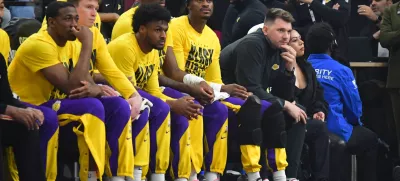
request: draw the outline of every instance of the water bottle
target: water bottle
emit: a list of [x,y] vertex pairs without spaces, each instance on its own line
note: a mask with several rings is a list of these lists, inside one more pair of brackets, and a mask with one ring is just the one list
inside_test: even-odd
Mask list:
[[241,174],[242,175],[238,177],[237,181],[248,181],[247,175],[246,174],[244,170],[242,170]]

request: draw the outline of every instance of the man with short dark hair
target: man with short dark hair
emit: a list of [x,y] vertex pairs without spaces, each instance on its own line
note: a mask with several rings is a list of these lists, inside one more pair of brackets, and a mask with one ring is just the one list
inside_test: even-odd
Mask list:
[[[294,94],[295,82],[294,69],[296,58],[296,52],[288,44],[292,27],[291,23],[294,22],[292,15],[286,11],[276,8],[271,8],[266,12],[263,28],[229,45],[222,50],[220,59],[222,78],[225,84],[236,83],[243,86],[261,99],[278,104],[277,110],[285,113],[283,117],[273,119],[273,123],[281,125],[279,130],[271,126],[263,126],[264,139],[264,146],[270,150],[273,148],[285,148],[286,144],[286,139],[283,144],[277,144],[272,140],[280,136],[281,132],[286,137],[285,129],[289,131],[290,141],[291,144],[287,144],[287,158],[289,165],[286,169],[286,176],[290,179],[295,179],[297,175],[297,168],[299,163],[300,155],[304,139],[305,125],[297,122],[306,122],[306,113],[291,100]],[[278,169],[272,169],[276,174],[284,172],[285,167]]]
[[[328,112],[326,119],[328,130],[338,136],[346,142],[346,150],[350,153],[356,155],[360,171],[360,180],[367,181],[377,181],[376,169],[378,142],[377,135],[366,127],[363,127],[360,118],[362,114],[362,106],[355,79],[351,69],[339,63],[330,56],[336,46],[334,32],[330,25],[325,23],[318,23],[311,26],[306,38],[307,46],[310,53],[308,60],[311,63],[315,70],[317,78],[324,90],[324,95],[325,99],[329,105]],[[340,169],[341,160],[331,160],[335,166],[331,171]],[[329,178],[334,181],[339,180],[340,172],[335,173],[335,178]]]
[[[166,41],[168,26],[171,16],[168,10],[158,4],[142,4],[136,9],[131,26],[135,33],[127,33],[110,42],[108,49],[115,62],[118,67],[131,81],[133,85],[139,87],[139,92],[142,96],[154,104],[150,109],[149,124],[150,122],[150,141],[151,145],[150,150],[150,163],[151,180],[161,181],[165,180],[165,174],[168,168],[170,147],[173,151],[179,148],[179,152],[174,153],[172,161],[174,163],[178,162],[178,168],[173,164],[172,171],[182,173],[174,180],[185,179],[189,178],[185,173],[190,174],[191,170],[191,150],[193,149],[191,145],[191,134],[187,129],[189,124],[198,124],[202,122],[202,117],[201,112],[202,106],[194,102],[194,98],[187,96],[175,99],[163,94],[158,82],[159,56],[158,51],[164,48]],[[175,141],[170,145],[170,140]],[[135,166],[147,166],[135,164]],[[148,170],[144,170],[145,176]],[[132,133],[136,134],[136,130]]]

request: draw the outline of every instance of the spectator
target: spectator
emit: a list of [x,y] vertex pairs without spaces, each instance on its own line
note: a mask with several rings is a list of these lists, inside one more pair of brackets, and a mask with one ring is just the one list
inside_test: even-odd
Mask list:
[[400,2],[394,4],[385,10],[383,14],[383,18],[381,26],[380,42],[382,46],[390,50],[390,55],[388,67],[388,74],[386,87],[389,89],[393,111],[396,128],[397,140],[399,147],[398,151],[400,156],[400,112],[400,82],[398,78],[400,77],[400,65],[398,60],[400,59],[400,51],[399,47],[400,43],[400,24],[399,8]]
[[[267,8],[260,0],[231,0],[231,6],[229,6],[223,22],[222,39],[222,49],[228,45],[245,36],[250,29],[251,28],[256,25],[263,22]],[[233,8],[235,10],[228,10]]]
[[[296,21],[293,26],[298,29],[300,34],[304,37],[307,33],[310,26],[318,22],[326,22],[330,24],[333,28],[337,39],[337,43],[339,44],[339,48],[335,50],[335,56],[339,61],[345,65],[349,66],[349,63],[347,59],[348,39],[348,33],[347,22],[350,16],[350,5],[348,0],[298,0],[300,1],[293,0],[288,1],[288,9],[294,17]],[[306,55],[308,55],[307,50],[306,48]],[[307,45],[307,42],[304,43]]]
[[116,21],[117,21],[119,17],[124,11],[124,4],[123,0],[102,0],[100,4],[100,7],[98,11],[102,23],[101,30],[102,33],[107,42],[111,41],[111,36],[112,30]]
[[358,11],[359,15],[364,16],[369,20],[367,25],[361,30],[360,34],[361,36],[365,36],[370,38],[372,54],[375,57],[381,57],[383,56],[388,57],[388,50],[381,47],[380,42],[379,44],[380,31],[380,27],[384,10],[388,7],[392,5],[392,0],[373,0],[370,6],[363,5],[359,5],[359,7]]
[[[336,47],[334,33],[333,29],[327,23],[319,23],[312,26],[307,34],[306,41],[310,54],[308,60],[314,68],[318,80],[324,89],[324,96],[329,105],[328,114],[326,119],[328,130],[337,135],[346,142],[346,149],[349,153],[357,156],[358,166],[360,177],[359,179],[365,181],[377,181],[376,173],[378,140],[376,134],[370,130],[362,126],[360,119],[362,112],[362,106],[355,80],[351,69],[339,63],[330,56]],[[341,168],[342,160],[331,160],[337,168]],[[336,177],[329,180],[338,181]],[[335,176],[341,176],[338,172]]]
[[8,9],[4,7],[4,15],[2,17],[1,28],[5,28],[7,26],[11,19],[11,13]]
[[9,9],[10,7],[11,16],[12,18],[16,17],[23,18],[35,18],[35,12],[34,10],[35,8],[33,3],[35,2],[32,0],[16,0],[16,2],[28,2],[32,3],[32,4],[24,6],[10,6]]
[[312,172],[312,180],[317,181],[329,181],[329,140],[328,131],[324,122],[328,109],[328,105],[324,98],[324,92],[316,77],[315,71],[309,62],[304,59],[304,43],[300,35],[296,30],[292,30],[289,44],[296,52],[297,59],[296,57],[295,71],[296,79],[294,95],[294,100],[299,104],[305,107],[308,117],[306,127],[307,131],[305,141],[310,148],[309,154]]
[[[288,137],[286,146],[287,152],[287,158],[289,165],[286,169],[286,177],[292,180],[296,178],[301,152],[303,146],[305,131],[305,127],[302,123],[306,122],[307,115],[304,111],[293,103],[293,99],[295,84],[295,79],[294,72],[295,68],[296,54],[295,50],[288,45],[292,28],[291,24],[294,20],[290,13],[281,9],[271,8],[266,13],[263,29],[258,30],[254,33],[247,36],[225,47],[221,53],[221,69],[223,81],[227,84],[236,83],[243,86],[261,99],[272,102],[279,102],[285,114],[285,116],[282,120],[284,125],[286,119],[286,127],[284,126],[282,130],[274,130],[273,128],[263,127],[264,137],[264,142],[268,143],[272,137],[279,137],[273,133],[280,133],[286,129]],[[284,170],[273,168],[275,181],[275,175],[277,175]],[[268,149],[277,145],[267,145]]]
[[[8,59],[10,51],[10,40],[8,34],[2,29],[0,29],[0,53],[6,61],[5,62],[8,67]],[[5,14],[4,0],[0,0],[0,25],[4,19],[3,18]]]

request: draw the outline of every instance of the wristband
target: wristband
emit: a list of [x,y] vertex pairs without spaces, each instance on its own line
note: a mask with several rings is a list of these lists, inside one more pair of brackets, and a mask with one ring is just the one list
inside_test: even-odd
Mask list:
[[214,92],[221,92],[221,90],[222,84],[212,83],[213,82],[209,83],[210,87],[213,88]]
[[183,83],[189,85],[198,85],[200,82],[205,81],[204,79],[192,74],[186,74],[183,78]]

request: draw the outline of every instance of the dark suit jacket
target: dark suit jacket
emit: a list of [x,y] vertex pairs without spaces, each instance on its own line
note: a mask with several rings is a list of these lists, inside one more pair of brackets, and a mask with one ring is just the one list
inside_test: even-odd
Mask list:
[[380,42],[382,46],[389,49],[390,53],[388,72],[387,85],[388,88],[400,88],[400,16],[398,13],[400,9],[399,7],[400,3],[395,3],[384,11],[383,18],[381,25]]

